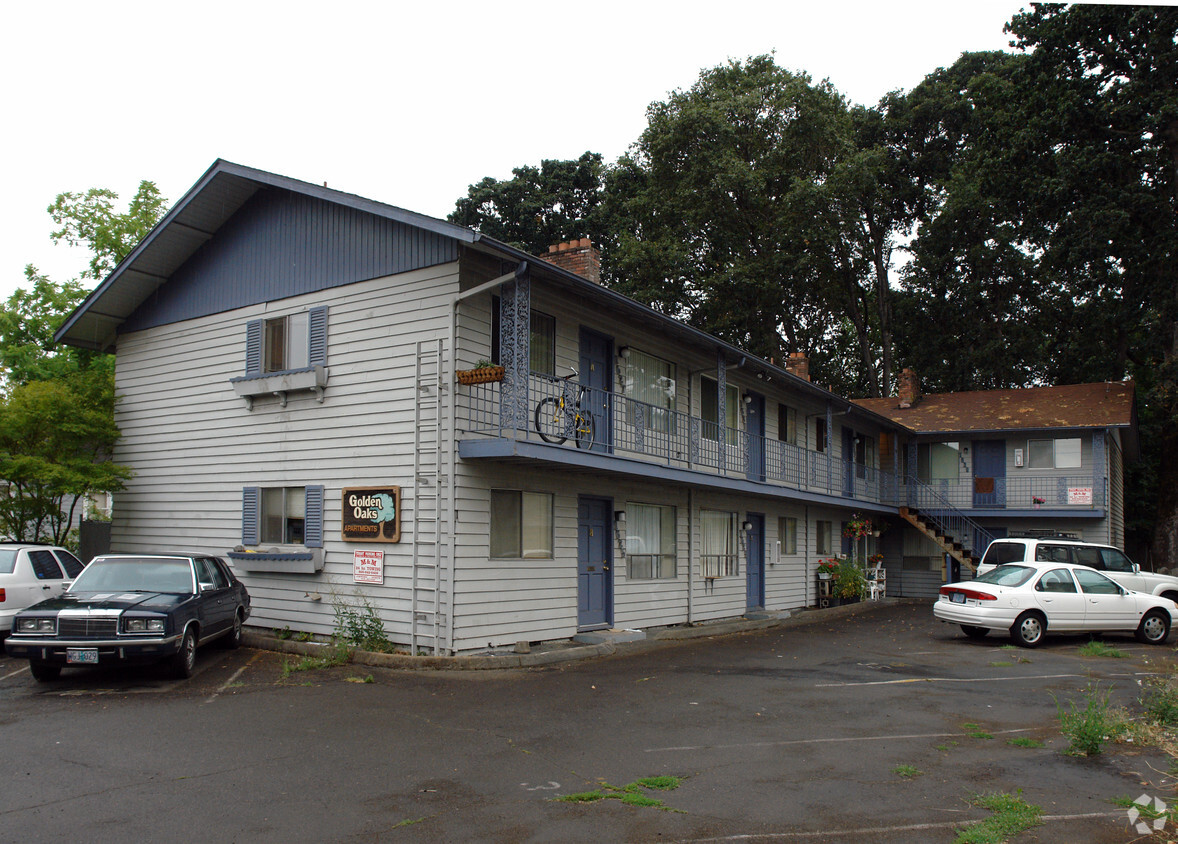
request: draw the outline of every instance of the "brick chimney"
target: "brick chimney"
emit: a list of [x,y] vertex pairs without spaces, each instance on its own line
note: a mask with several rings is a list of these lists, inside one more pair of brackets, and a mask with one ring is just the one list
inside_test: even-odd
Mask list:
[[576,274],[597,284],[601,284],[601,263],[600,252],[586,236],[578,239],[549,246],[548,254],[539,256],[544,260],[558,267]]
[[791,352],[785,365],[786,371],[805,380],[810,381],[808,357],[802,352]]
[[918,375],[910,368],[904,368],[899,378],[898,388],[899,408],[904,409],[909,408],[918,403],[922,395]]

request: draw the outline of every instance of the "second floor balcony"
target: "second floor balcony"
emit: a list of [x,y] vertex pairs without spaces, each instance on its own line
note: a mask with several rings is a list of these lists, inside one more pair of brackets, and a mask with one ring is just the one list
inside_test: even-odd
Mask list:
[[[524,390],[513,390],[502,382],[457,386],[457,438],[464,443],[493,440],[534,444],[528,455],[557,462],[575,462],[578,454],[612,470],[658,478],[662,467],[683,479],[690,472],[702,483],[715,486],[722,480],[736,488],[887,510],[903,506],[927,510],[959,510],[982,515],[1067,515],[1094,517],[1102,516],[1108,500],[1107,480],[1088,474],[981,479],[969,477],[925,481],[907,480],[903,472],[892,472],[671,409],[657,406],[616,392],[588,388],[567,379],[532,373]],[[469,445],[461,450],[465,458],[493,456],[493,451]],[[562,457],[558,450],[572,450]]]

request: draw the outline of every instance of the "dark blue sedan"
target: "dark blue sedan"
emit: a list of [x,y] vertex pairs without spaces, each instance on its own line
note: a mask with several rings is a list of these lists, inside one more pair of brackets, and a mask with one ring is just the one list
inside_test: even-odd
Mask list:
[[174,677],[185,678],[192,674],[197,646],[216,640],[230,649],[240,646],[243,625],[251,610],[248,592],[221,558],[203,554],[112,554],[95,557],[63,595],[36,604],[16,614],[5,647],[10,656],[29,659],[32,675],[41,682],[57,679],[63,666],[134,664],[165,661]]

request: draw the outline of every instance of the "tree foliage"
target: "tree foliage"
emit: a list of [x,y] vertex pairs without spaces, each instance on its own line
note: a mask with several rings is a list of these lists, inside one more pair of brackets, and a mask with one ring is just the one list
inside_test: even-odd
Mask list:
[[0,476],[8,485],[8,495],[0,495],[0,533],[18,541],[52,540],[56,544],[64,543],[81,499],[89,493],[120,490],[131,471],[110,461],[110,453],[119,435],[113,419],[114,393],[111,379],[76,373],[50,381],[35,381],[14,387],[0,404]]
[[[54,334],[87,293],[78,279],[57,284],[30,265],[25,269],[26,285],[16,290],[0,309],[0,477],[0,535],[27,542],[40,539],[63,543],[84,497],[92,493],[117,491],[131,472],[111,462],[112,449],[119,436],[114,416],[114,356],[52,345]],[[114,211],[115,192],[103,189],[59,195],[48,211],[59,228],[50,236],[55,240],[88,247],[93,255],[81,278],[99,280],[115,267],[154,226],[165,212],[165,202],[151,182],[143,181],[125,214]]]
[[550,245],[585,236],[600,244],[603,232],[597,216],[602,198],[604,164],[601,154],[586,152],[575,160],[544,160],[539,167],[523,166],[514,169],[511,180],[498,180],[487,177],[469,188],[467,196],[457,201],[455,210],[447,218],[452,222],[474,228],[484,234],[533,254],[543,254]]
[[88,268],[81,273],[81,278],[97,281],[106,277],[117,265],[151,230],[166,211],[166,200],[153,182],[144,180],[140,184],[126,212],[118,212],[113,205],[119,195],[110,189],[93,188],[83,193],[70,192],[59,194],[47,210],[54,222],[61,227],[50,234],[53,240],[75,246],[86,246],[92,253]]

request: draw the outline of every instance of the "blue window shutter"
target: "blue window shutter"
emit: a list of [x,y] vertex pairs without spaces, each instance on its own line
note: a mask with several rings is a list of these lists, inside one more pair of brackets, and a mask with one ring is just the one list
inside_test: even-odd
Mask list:
[[244,487],[243,491],[242,504],[242,546],[256,546],[259,542],[260,506],[260,487]]
[[304,544],[308,547],[316,548],[323,547],[323,518],[324,486],[318,485],[316,486],[306,486],[305,491]]
[[324,306],[311,309],[309,313],[309,362],[310,366],[321,365],[326,365],[327,329],[327,318],[328,308]]
[[263,364],[262,360],[263,320],[254,320],[247,323],[246,330],[246,375],[254,375],[261,374]]

